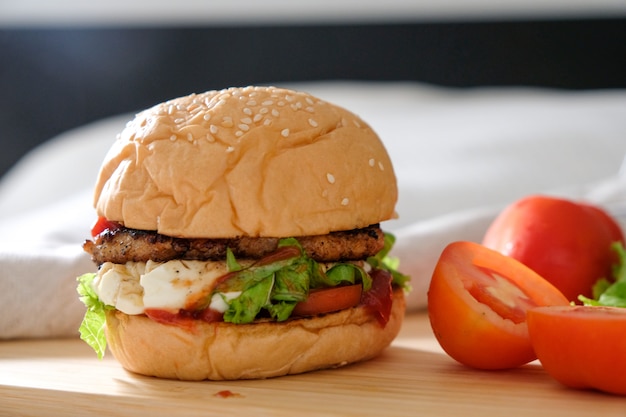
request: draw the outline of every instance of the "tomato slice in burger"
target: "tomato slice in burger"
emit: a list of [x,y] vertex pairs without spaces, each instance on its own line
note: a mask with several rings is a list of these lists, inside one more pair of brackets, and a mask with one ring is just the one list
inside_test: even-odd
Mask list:
[[100,216],[93,225],[91,229],[91,233],[92,237],[95,237],[106,230],[113,230],[121,228],[118,223],[110,221],[104,217]]
[[337,311],[355,306],[360,303],[362,288],[361,284],[355,284],[353,285],[341,286],[329,288],[311,290],[306,300],[302,302],[297,303],[292,314],[298,316],[309,316]]
[[570,306],[556,307],[532,308],[528,313],[528,328],[532,344],[542,365],[547,372],[563,385],[574,388],[589,388],[626,396],[626,309],[615,307],[585,306]]
[[473,242],[453,242],[443,250],[434,270],[428,292],[428,312],[434,334],[444,351],[457,361],[471,367],[483,369],[502,369],[516,367],[536,359],[528,334],[526,312],[531,308],[548,305],[567,305],[568,301],[559,290],[532,270],[518,261]]

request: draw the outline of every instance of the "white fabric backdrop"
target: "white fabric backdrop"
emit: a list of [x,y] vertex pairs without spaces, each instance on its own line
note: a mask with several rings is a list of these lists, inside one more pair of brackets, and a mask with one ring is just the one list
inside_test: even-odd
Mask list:
[[[393,254],[400,257],[402,271],[411,274],[414,290],[409,297],[410,309],[423,308],[430,274],[443,247],[453,240],[480,240],[488,224],[503,206],[528,194],[543,193],[586,199],[604,205],[626,226],[626,173],[622,166],[626,150],[626,91],[618,90],[575,92],[520,88],[448,89],[413,83],[319,82],[280,85],[308,91],[321,98],[348,108],[370,123],[385,142],[395,166],[400,192],[397,210],[401,218],[382,225],[399,237]],[[95,268],[81,247],[95,218],[91,203],[91,190],[99,165],[115,136],[132,116],[127,114],[104,120],[67,132],[36,149],[0,181],[0,338],[75,336],[84,310],[75,293],[75,276]]]

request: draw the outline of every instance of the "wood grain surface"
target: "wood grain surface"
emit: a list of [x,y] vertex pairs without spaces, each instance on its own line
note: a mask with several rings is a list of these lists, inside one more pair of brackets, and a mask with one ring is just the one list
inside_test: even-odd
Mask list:
[[341,368],[265,380],[220,382],[186,382],[158,379],[131,374],[122,369],[110,355],[100,362],[84,343],[77,339],[52,340],[6,341],[0,343],[0,415],[15,416],[43,415],[48,416],[271,416],[500,416],[621,416],[626,415],[626,398],[589,391],[572,390],[561,386],[548,376],[537,362],[509,371],[476,371],[459,365],[442,352],[431,332],[426,313],[407,316],[401,333],[391,347],[374,360]]

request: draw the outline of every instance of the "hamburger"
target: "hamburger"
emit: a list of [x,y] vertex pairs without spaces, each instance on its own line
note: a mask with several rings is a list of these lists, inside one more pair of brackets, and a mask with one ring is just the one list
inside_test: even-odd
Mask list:
[[408,277],[398,272],[388,256],[394,237],[381,230],[380,222],[394,218],[398,190],[393,167],[381,140],[365,122],[351,112],[306,93],[271,87],[244,87],[194,94],[170,100],[138,113],[120,133],[103,161],[95,186],[94,203],[98,219],[83,247],[97,265],[97,272],[78,277],[78,291],[87,308],[80,335],[102,358],[107,347],[125,369],[139,374],[181,380],[225,380],[266,378],[340,366],[373,358],[389,345],[400,329],[405,310],[404,292],[408,287]]

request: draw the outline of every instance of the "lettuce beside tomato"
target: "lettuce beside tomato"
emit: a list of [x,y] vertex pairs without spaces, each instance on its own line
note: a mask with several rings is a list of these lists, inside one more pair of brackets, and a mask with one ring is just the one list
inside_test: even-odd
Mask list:
[[[306,255],[295,238],[280,239],[278,248],[298,248],[290,256],[280,257],[269,263],[259,263],[244,269],[237,261],[232,252],[228,251],[226,261],[230,277],[219,283],[216,289],[219,293],[242,292],[238,297],[231,299],[223,298],[228,307],[223,317],[224,321],[239,324],[252,322],[262,310],[266,310],[275,321],[283,321],[288,319],[297,303],[306,300],[310,289],[317,288],[332,287],[342,284],[350,284],[361,283],[364,291],[370,290],[372,283],[372,279],[363,268],[351,263],[338,263],[327,269]],[[98,298],[91,285],[97,274],[88,273],[77,278],[80,298],[87,308],[85,315],[79,330],[81,339],[94,349],[100,359],[104,356],[106,348],[105,325],[105,312],[115,307],[106,305]],[[387,270],[392,276],[394,284],[409,291],[409,277],[397,271],[398,259],[389,258],[388,254],[395,242],[395,237],[385,232],[385,243],[383,249],[376,255],[367,259],[368,264],[373,268]]]
[[626,250],[621,242],[615,242],[610,246],[618,255],[619,261],[613,267],[613,276],[610,278],[602,278],[596,282],[593,288],[593,299],[582,296],[578,297],[581,302],[586,305],[601,306],[626,307]]

